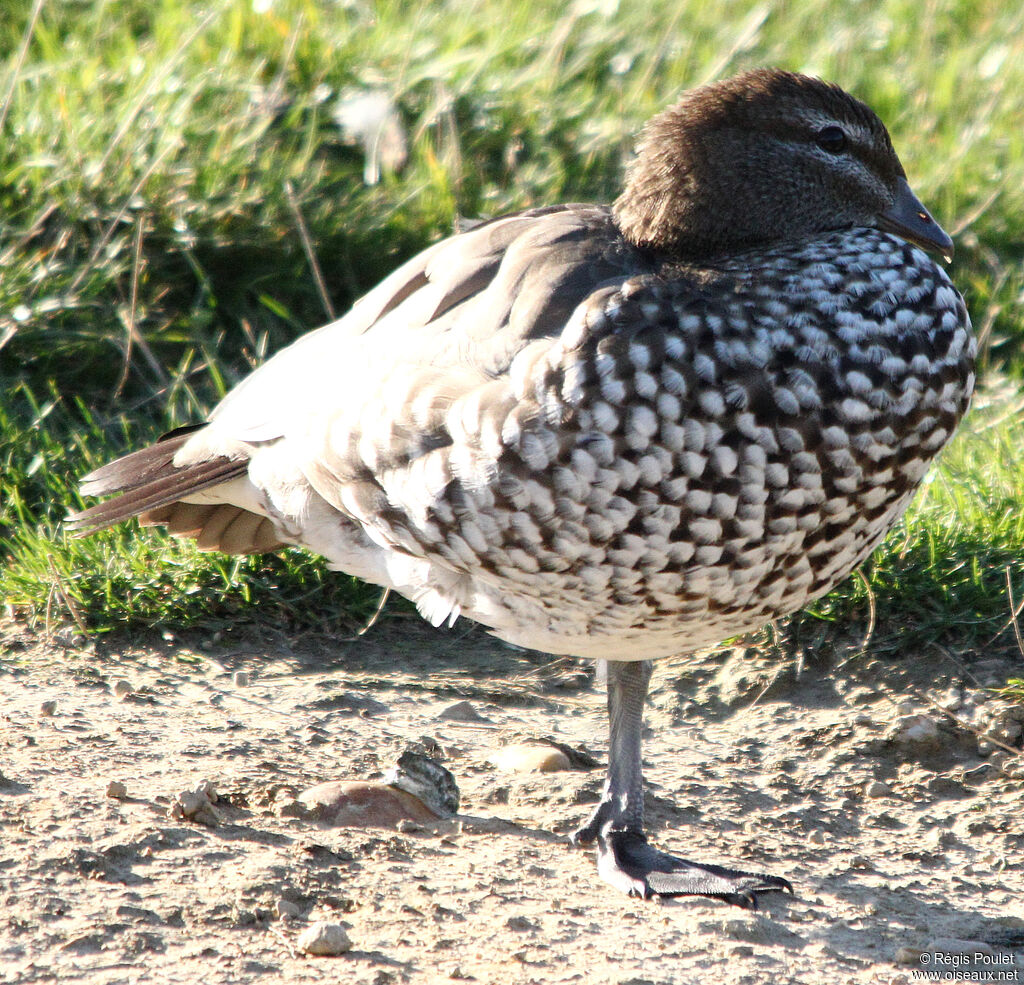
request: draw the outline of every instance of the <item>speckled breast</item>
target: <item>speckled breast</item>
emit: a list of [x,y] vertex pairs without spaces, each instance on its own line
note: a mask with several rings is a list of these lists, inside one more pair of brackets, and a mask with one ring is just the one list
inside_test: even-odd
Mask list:
[[951,436],[973,392],[975,344],[964,304],[943,271],[920,250],[881,231],[864,229],[828,235],[805,244],[730,259],[712,268],[681,268],[615,285],[590,297],[548,348],[523,350],[510,369],[515,398],[501,429],[501,450],[485,470],[492,480],[450,486],[444,527],[476,557],[475,602],[462,610],[517,643],[550,651],[635,660],[706,645],[796,610],[839,583],[874,549],[904,510],[931,462]]

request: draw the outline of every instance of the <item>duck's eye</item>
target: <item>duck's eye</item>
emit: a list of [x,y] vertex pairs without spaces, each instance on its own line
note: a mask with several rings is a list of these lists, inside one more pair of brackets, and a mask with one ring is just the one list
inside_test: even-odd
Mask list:
[[847,149],[847,135],[840,126],[831,125],[823,128],[815,135],[815,140],[819,147],[831,154],[841,154]]

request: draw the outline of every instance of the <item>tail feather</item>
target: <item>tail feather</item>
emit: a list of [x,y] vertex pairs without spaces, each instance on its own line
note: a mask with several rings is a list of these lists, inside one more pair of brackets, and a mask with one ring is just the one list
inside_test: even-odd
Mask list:
[[88,474],[80,482],[80,490],[83,496],[95,496],[127,492],[139,487],[154,479],[167,474],[173,467],[173,458],[195,428],[177,430],[166,435],[156,443],[109,462]]
[[248,471],[248,458],[222,456],[181,467],[174,466],[174,455],[188,438],[188,433],[175,432],[167,439],[113,461],[88,474],[81,482],[81,493],[86,496],[113,495],[112,499],[70,515],[65,522],[66,527],[81,537],[144,513],[150,515],[195,493],[243,475]]
[[271,520],[229,504],[197,504],[177,502],[140,514],[139,519],[144,526],[164,526],[171,535],[195,539],[200,550],[214,550],[231,554],[265,553],[279,549],[284,543]]

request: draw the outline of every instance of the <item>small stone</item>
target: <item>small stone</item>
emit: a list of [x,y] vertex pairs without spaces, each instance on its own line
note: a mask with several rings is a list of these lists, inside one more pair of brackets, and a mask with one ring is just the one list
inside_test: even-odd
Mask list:
[[454,721],[483,723],[490,721],[486,717],[482,716],[469,701],[463,700],[448,706],[439,713],[438,719]]
[[214,806],[218,798],[214,785],[209,781],[203,781],[193,790],[180,792],[176,797],[170,808],[171,817],[178,819],[188,820],[210,827],[217,827],[222,819]]
[[113,684],[113,691],[115,695],[123,700],[124,698],[133,693],[133,687],[127,680],[119,679]]
[[891,796],[892,792],[891,788],[883,782],[876,780],[868,784],[865,790],[865,796],[872,798],[879,798]]
[[113,799],[121,800],[127,798],[127,790],[126,786],[123,782],[114,780],[109,782],[106,791],[106,796]]
[[942,735],[938,725],[933,719],[923,715],[907,715],[898,721],[891,737],[898,746],[917,751],[931,751],[938,750],[942,744]]
[[250,676],[248,672],[240,670],[233,673],[233,681],[236,687],[247,687],[250,682]]
[[809,842],[814,845],[821,845],[825,844],[825,833],[819,829],[811,831],[807,838]]
[[507,918],[505,926],[509,929],[518,932],[536,931],[539,927],[537,922],[524,916],[515,916]]
[[44,717],[51,717],[56,713],[57,703],[55,700],[47,700],[40,703],[39,714]]
[[297,904],[286,899],[279,899],[276,904],[276,911],[278,918],[282,919],[287,918],[297,918],[300,913],[300,909]]
[[296,942],[298,947],[306,953],[321,956],[335,956],[345,953],[350,950],[352,946],[351,941],[343,927],[339,924],[334,924],[320,921],[311,925],[299,935]]
[[568,756],[560,750],[550,746],[529,744],[519,744],[505,747],[494,752],[488,758],[488,762],[503,771],[520,773],[529,772],[549,773],[570,770],[572,767]]
[[1000,708],[991,719],[985,732],[985,737],[995,745],[1016,746],[1024,733],[1024,709],[1016,707]]

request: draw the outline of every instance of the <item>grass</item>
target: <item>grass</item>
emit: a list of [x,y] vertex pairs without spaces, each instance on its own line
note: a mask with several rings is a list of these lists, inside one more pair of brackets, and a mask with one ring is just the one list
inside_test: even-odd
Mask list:
[[[441,3],[190,0],[75,0],[35,4],[11,0],[0,14],[0,239],[0,596],[18,619],[42,625],[77,621],[91,632],[161,624],[219,626],[243,610],[286,625],[320,626],[333,612],[358,624],[377,596],[298,553],[240,561],[201,554],[151,531],[119,530],[76,542],[59,533],[60,517],[77,502],[75,477],[138,442],[198,417],[267,353],[324,320],[328,305],[340,311],[404,258],[451,230],[454,220],[550,202],[611,198],[638,125],[687,86],[755,65],[772,64],[834,78],[872,104],[888,123],[913,185],[959,242],[955,273],[983,339],[985,369],[1014,386],[1024,369],[1019,301],[1024,291],[1024,130],[1024,14],[1010,3],[822,0],[774,4],[735,0],[715,9],[687,0],[498,3],[494,0]],[[880,622],[907,626],[904,644],[947,637],[979,646],[1001,631],[1009,640],[1007,582],[1024,598],[1020,417],[1010,398],[978,412],[869,571]],[[362,149],[347,144],[332,115],[340,96],[359,88],[381,88],[394,100],[409,140],[407,167],[367,187]],[[835,622],[865,612],[866,588],[853,579],[813,609],[810,618]],[[329,295],[317,290],[305,235]]]

